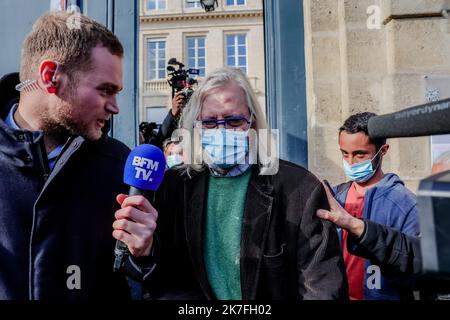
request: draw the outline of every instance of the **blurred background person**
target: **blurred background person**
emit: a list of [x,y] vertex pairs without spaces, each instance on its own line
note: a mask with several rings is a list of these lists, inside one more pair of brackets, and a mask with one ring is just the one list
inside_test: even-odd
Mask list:
[[441,154],[434,160],[432,168],[432,174],[436,174],[441,172],[450,170],[450,151],[447,151]]
[[177,141],[174,141],[170,139],[168,139],[164,142],[163,147],[163,149],[166,160],[166,165],[168,169],[169,169],[178,165],[182,165],[184,162],[182,145]]
[[152,144],[159,147],[164,151],[164,142],[168,139],[170,139],[173,132],[179,127],[179,123],[182,113],[182,111],[186,104],[186,98],[181,91],[176,93],[172,101],[172,107],[165,118],[162,124],[159,126],[154,122],[141,122],[139,126],[139,144],[147,143],[148,144]]

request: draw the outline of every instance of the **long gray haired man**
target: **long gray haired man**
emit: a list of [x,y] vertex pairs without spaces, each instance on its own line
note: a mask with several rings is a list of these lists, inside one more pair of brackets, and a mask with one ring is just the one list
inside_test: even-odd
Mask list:
[[[258,164],[260,168],[260,173],[268,175],[275,174],[278,169],[278,150],[277,137],[278,130],[269,130],[262,109],[254,92],[247,78],[240,69],[225,67],[214,71],[206,77],[200,86],[191,97],[182,116],[181,129],[174,133],[178,139],[183,141],[183,147],[187,153],[188,159],[183,169],[189,174],[202,171],[208,166],[219,173],[227,173],[234,170],[248,168],[250,164]],[[206,98],[208,103],[215,104],[222,111],[226,111],[220,105],[221,101],[212,101],[210,94],[231,83],[235,84],[235,89],[242,90],[244,95],[236,95],[241,101],[236,101],[243,110],[233,110],[230,117],[224,118],[223,127],[216,123],[216,114],[209,112],[209,109],[202,108]],[[238,115],[239,111],[243,115]],[[182,135],[183,139],[178,138]]]
[[321,183],[308,170],[280,159],[276,169],[269,173],[273,159],[267,159],[266,150],[261,150],[259,141],[257,151],[253,147],[256,139],[270,141],[267,137],[261,139],[261,132],[267,128],[264,116],[246,76],[239,69],[221,68],[207,76],[191,98],[183,114],[181,133],[186,147],[184,153],[191,156],[191,163],[186,164],[182,170],[168,170],[164,181],[156,196],[155,207],[159,213],[157,232],[159,236],[161,257],[158,267],[151,276],[149,288],[154,298],[177,299],[185,298],[216,299],[347,299],[347,283],[336,230],[326,221],[322,221],[315,216],[316,209],[327,208],[327,199]]

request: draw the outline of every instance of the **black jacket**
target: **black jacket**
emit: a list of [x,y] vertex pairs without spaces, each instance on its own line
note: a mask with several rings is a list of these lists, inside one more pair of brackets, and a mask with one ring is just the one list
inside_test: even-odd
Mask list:
[[392,228],[387,227],[369,220],[364,220],[365,228],[364,233],[359,240],[353,237],[348,237],[347,247],[350,253],[369,259],[375,264],[380,266],[387,271],[391,273],[401,273],[418,275],[422,273],[422,259],[420,247],[420,237],[410,236]]
[[[0,118],[0,299],[63,299],[68,300],[91,299],[116,299],[129,298],[129,291],[124,274],[113,273],[114,250],[115,240],[112,236],[112,224],[114,220],[114,213],[119,207],[114,197],[119,193],[127,193],[128,189],[124,184],[122,178],[124,164],[130,149],[116,140],[106,137],[96,142],[85,141],[82,137],[73,137],[69,139],[53,170],[50,173],[42,133],[10,129]],[[2,85],[1,95],[5,105],[0,106],[0,114],[5,116],[11,106],[11,98],[3,99],[5,91]],[[76,282],[75,274],[77,267],[80,273],[81,289],[71,289]]]
[[[346,276],[340,247],[336,231],[332,225],[317,218],[315,213],[318,208],[327,208],[326,195],[320,182],[309,171],[290,163],[281,160],[278,173],[273,176],[258,176],[258,167],[254,166],[247,193],[242,227],[240,264],[242,296],[244,300],[263,299],[346,299],[348,294]],[[157,193],[155,207],[159,212],[158,231],[161,248],[161,260],[153,275],[150,289],[154,298],[171,299],[214,299],[214,295],[207,280],[202,243],[209,171],[205,170],[190,179],[173,170],[169,170],[160,189]]]
[[443,299],[448,300],[450,296],[450,281],[444,280],[438,276],[424,275],[422,267],[422,255],[419,237],[411,236],[405,234],[399,231],[368,220],[364,220],[365,228],[363,235],[358,239],[352,237],[348,237],[347,247],[350,253],[369,259],[375,264],[379,266],[384,272],[396,275],[412,275],[416,276],[417,280],[415,284],[415,289],[420,291],[420,299],[430,300]]

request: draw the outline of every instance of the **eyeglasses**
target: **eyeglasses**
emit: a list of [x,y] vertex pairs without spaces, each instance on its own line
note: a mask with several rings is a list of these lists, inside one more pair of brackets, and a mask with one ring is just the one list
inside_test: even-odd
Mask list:
[[245,124],[250,124],[252,119],[248,119],[242,116],[230,116],[232,117],[228,117],[221,119],[210,118],[198,120],[195,123],[202,126],[202,128],[210,129],[214,129],[218,127],[218,126],[222,124],[227,129],[236,128],[240,127]]

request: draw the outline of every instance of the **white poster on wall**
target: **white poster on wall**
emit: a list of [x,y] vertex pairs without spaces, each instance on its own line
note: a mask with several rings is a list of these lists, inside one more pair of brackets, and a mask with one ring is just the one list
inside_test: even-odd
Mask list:
[[[450,75],[429,75],[425,77],[426,92],[425,97],[425,101],[428,102],[436,101],[448,98],[450,98]],[[450,151],[450,134],[445,135],[439,135],[431,137],[431,158],[433,162],[440,154],[447,151]]]

